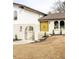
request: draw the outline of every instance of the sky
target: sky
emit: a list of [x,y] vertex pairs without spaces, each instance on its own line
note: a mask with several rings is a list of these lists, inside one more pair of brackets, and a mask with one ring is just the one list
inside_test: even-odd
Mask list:
[[[59,1],[57,0],[14,0],[15,3],[19,3],[32,8],[36,10],[40,11],[44,13],[48,13],[48,12],[53,10],[54,4],[56,1]],[[65,0],[60,0],[63,1]]]

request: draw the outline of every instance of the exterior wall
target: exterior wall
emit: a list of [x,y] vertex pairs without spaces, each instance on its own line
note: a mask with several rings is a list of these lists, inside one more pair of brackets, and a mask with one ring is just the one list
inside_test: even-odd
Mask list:
[[54,21],[49,21],[49,29],[48,33],[51,34],[52,34],[52,33],[54,29]]
[[62,34],[65,34],[65,29],[62,29]]
[[[65,22],[64,20],[49,20],[48,23],[48,31],[46,31],[47,36],[48,35],[53,34],[54,31],[54,34],[59,34],[60,36],[62,30],[62,34],[65,34],[65,28],[61,28],[60,30],[60,21],[64,21]],[[54,29],[54,22],[57,21],[58,21],[58,28],[56,29]],[[45,31],[40,31],[40,36],[39,34],[40,38],[43,36],[44,36]]]
[[[39,40],[38,39],[39,28],[38,25],[30,24],[14,24],[14,39],[16,34],[19,40],[20,39],[25,40],[25,31],[26,27],[31,26],[33,26],[34,32],[34,34],[35,38],[34,36],[35,40]],[[22,26],[21,32],[20,30],[20,26]],[[29,36],[30,36],[30,35],[29,34]]]
[[[63,21],[61,20],[51,20],[53,21],[49,21],[49,29],[48,33],[51,34],[53,33],[53,29],[55,34],[60,34],[60,21]],[[58,21],[58,29],[54,29],[54,21]],[[65,29],[62,28],[61,31],[62,29],[62,34],[65,34]],[[64,20],[64,22],[65,22],[65,21]]]
[[[49,21],[49,31],[47,31],[51,34],[53,33],[53,29],[55,34],[60,34],[60,26],[58,24],[58,29],[54,29],[54,22],[55,20],[51,21]],[[59,21],[58,22],[59,24]]]
[[[14,12],[16,9],[17,13],[17,20],[14,20],[14,29],[13,27],[14,32],[13,37],[14,39],[16,34],[18,37],[18,39],[22,39],[23,42],[25,39],[25,28],[28,26],[33,26],[34,30],[34,33],[35,37],[34,35],[35,40],[38,40],[38,35],[40,31],[39,24],[41,23],[38,22],[38,18],[42,17],[44,15],[40,15],[38,14],[33,12],[27,11],[23,9],[17,8],[19,7],[14,6]],[[20,26],[22,26],[22,31],[20,31]],[[29,36],[30,36],[30,35],[29,34]]]
[[17,16],[18,20],[13,22],[15,23],[13,24],[39,24],[38,19],[39,18],[43,16],[32,12],[21,9],[17,7],[18,8],[14,8],[15,11],[16,9],[18,16],[17,14],[18,18]]

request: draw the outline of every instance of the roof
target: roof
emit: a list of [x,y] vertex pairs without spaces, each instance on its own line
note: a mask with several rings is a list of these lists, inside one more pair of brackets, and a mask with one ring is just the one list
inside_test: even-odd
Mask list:
[[15,5],[23,9],[36,13],[46,16],[44,15],[48,15],[44,13],[31,8],[21,4],[17,3],[13,3],[13,5]]
[[49,14],[46,16],[40,18],[39,21],[43,21],[54,20],[62,20],[60,19],[64,20],[65,18],[65,13],[52,13],[54,14]]

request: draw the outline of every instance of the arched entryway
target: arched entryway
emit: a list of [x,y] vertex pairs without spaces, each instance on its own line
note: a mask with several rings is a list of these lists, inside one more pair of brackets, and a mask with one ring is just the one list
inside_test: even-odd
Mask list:
[[54,24],[54,29],[58,29],[58,21],[55,21]]
[[60,34],[64,34],[63,33],[65,27],[65,25],[64,21],[60,21]]
[[64,21],[60,21],[60,28],[64,28],[63,29],[65,28],[65,24]]
[[25,40],[34,40],[34,30],[33,26],[27,26],[25,29]]

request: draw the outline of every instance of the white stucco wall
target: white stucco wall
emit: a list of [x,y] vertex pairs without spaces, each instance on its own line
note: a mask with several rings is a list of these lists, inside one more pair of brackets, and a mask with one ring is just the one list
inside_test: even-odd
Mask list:
[[[63,21],[61,20],[51,20],[47,22],[50,24],[48,25],[49,29],[47,32],[47,34],[52,34],[53,33],[53,29],[55,34],[60,34],[60,25],[60,21]],[[58,21],[58,29],[54,29],[54,21]],[[62,30],[62,34],[65,34],[65,29],[61,29]],[[65,21],[64,20],[64,22],[65,22]]]
[[[14,12],[16,9],[17,13],[17,20],[14,20],[14,29],[13,27],[14,32],[14,36],[13,36],[15,39],[15,34],[17,34],[18,38],[21,39],[25,40],[25,28],[28,26],[33,26],[34,28],[35,40],[38,40],[38,34],[40,31],[39,25],[40,27],[40,25],[38,21],[38,18],[42,17],[44,15],[40,15],[36,13],[32,12],[22,9],[18,8],[19,7],[14,7]],[[20,26],[22,26],[22,31],[20,33]]]
[[36,13],[32,12],[22,9],[18,8],[14,8],[14,10],[17,10],[18,14],[17,12],[18,16],[18,20],[13,22],[15,23],[13,24],[27,24],[25,23],[30,24],[39,24],[38,19],[38,18],[42,16],[43,15],[40,15]]
[[[22,39],[25,40],[25,31],[26,27],[31,26],[33,26],[34,32],[35,40],[38,40],[38,38],[39,29],[38,25],[30,24],[14,24],[14,30],[13,28],[14,32],[14,38],[16,33],[18,37],[18,39]],[[22,31],[20,31],[20,26],[22,26]],[[30,36],[30,35],[29,34],[29,36]]]

